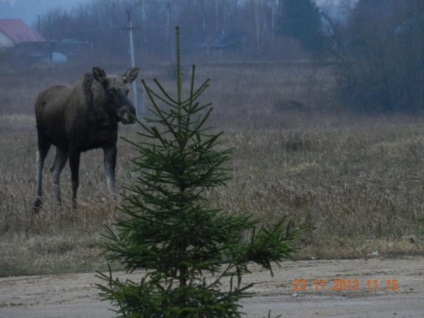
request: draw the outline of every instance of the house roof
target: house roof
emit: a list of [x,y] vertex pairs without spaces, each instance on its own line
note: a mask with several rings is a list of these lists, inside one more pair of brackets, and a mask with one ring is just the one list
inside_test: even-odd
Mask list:
[[32,42],[40,42],[44,41],[43,37],[34,30],[18,19],[0,19],[0,31],[5,35],[16,45],[23,43]]

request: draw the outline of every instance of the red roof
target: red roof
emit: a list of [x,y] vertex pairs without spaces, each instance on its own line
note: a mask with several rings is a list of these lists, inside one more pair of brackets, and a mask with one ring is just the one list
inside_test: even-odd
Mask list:
[[0,21],[0,32],[4,33],[8,37],[15,43],[15,45],[27,42],[37,42],[44,41],[43,37],[34,30],[28,26],[18,19],[4,19]]

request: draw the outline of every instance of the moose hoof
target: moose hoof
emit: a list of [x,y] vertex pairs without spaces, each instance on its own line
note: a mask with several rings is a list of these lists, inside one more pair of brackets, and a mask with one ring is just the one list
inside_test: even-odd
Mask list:
[[33,213],[36,214],[38,213],[42,205],[42,201],[41,198],[37,198],[34,203],[32,210]]

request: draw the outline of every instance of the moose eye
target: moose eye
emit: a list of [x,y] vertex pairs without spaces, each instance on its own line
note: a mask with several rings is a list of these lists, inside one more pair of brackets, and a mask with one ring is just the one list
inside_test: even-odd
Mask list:
[[108,90],[109,94],[114,95],[116,94],[116,90],[113,88],[109,89]]

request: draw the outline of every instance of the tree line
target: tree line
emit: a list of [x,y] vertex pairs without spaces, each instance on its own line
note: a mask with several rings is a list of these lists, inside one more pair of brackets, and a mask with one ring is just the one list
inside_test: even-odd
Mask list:
[[[177,24],[183,32],[182,47],[187,53],[210,56],[214,49],[222,49],[223,54],[242,56],[246,58],[287,58],[288,45],[283,45],[285,35],[291,37],[292,33],[281,28],[282,22],[286,20],[285,8],[293,7],[292,1],[281,0],[158,0],[154,1],[138,0],[95,0],[79,5],[70,10],[54,9],[41,16],[38,27],[45,37],[52,40],[75,39],[89,42],[97,49],[117,54],[126,54],[128,39],[125,32],[128,28],[129,13],[134,25],[136,49],[160,57],[172,56],[172,47],[171,34]],[[312,0],[300,0],[293,3],[305,3],[299,10],[309,10],[298,22],[300,27],[312,17],[313,28],[319,28],[319,10]],[[306,37],[301,44],[309,49]],[[286,39],[292,47],[298,43]],[[297,14],[296,10],[288,14]]]
[[173,56],[172,31],[176,25],[180,26],[183,36],[181,41],[185,56],[195,58],[228,60],[280,60],[307,59],[330,62],[336,65],[339,85],[338,94],[354,111],[391,112],[420,112],[424,106],[422,92],[424,61],[424,45],[422,41],[424,29],[424,2],[420,0],[381,0],[335,1],[329,0],[319,7],[313,0],[158,0],[154,1],[140,0],[94,0],[67,11],[58,9],[50,11],[40,18],[39,29],[46,38],[55,40],[72,39],[90,42],[94,50],[120,57],[128,54],[128,27],[130,16],[134,27],[135,48],[138,54],[157,60],[169,60]]

